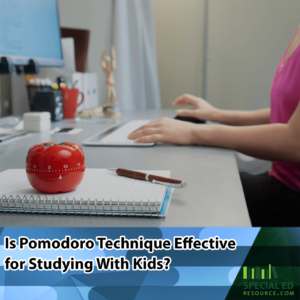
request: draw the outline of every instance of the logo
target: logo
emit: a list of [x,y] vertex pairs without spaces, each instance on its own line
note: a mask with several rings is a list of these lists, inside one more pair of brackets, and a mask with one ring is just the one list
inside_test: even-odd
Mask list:
[[294,283],[291,281],[286,281],[287,277],[285,273],[280,276],[280,270],[285,269],[285,267],[275,267],[270,264],[265,267],[251,267],[243,266],[242,273],[243,296],[255,296],[259,297],[274,296],[283,297],[294,296]]
[[267,279],[271,280],[272,278],[272,274],[273,272],[273,277],[274,279],[278,279],[278,275],[277,274],[276,269],[273,265],[273,268],[270,263],[268,267],[269,268],[254,267],[256,268],[249,268],[246,266],[243,267],[243,279],[247,280],[248,279]]

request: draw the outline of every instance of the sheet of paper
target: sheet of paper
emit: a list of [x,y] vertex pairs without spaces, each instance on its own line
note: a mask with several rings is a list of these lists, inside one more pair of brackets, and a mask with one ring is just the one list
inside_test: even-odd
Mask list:
[[[4,195],[8,198],[10,195],[14,200],[18,195],[21,199],[25,196],[28,198],[32,196],[36,199],[38,196],[42,199],[54,197],[57,201],[60,197],[63,200],[67,199],[86,200],[110,201],[129,202],[157,202],[161,204],[163,202],[166,192],[166,187],[161,185],[139,180],[132,179],[112,174],[105,169],[86,169],[83,181],[81,183],[78,188],[73,191],[68,193],[52,194],[47,194],[41,193],[32,188],[27,178],[26,171],[23,169],[11,169],[0,173],[0,198]],[[143,172],[166,177],[170,177],[170,171],[141,171]]]

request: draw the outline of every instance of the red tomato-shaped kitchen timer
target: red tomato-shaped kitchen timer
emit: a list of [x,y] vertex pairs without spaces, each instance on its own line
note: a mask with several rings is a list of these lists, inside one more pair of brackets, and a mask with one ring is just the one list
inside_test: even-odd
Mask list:
[[33,188],[41,192],[50,193],[69,192],[73,190],[79,185],[83,178],[85,169],[85,160],[82,148],[76,144],[67,142],[59,144],[50,143],[37,144],[29,149],[26,160],[26,171],[28,179]]

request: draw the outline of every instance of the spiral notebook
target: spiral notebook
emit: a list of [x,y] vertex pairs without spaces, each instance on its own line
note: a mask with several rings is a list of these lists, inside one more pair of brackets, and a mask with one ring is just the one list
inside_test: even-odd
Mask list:
[[[10,169],[0,173],[0,212],[21,213],[69,214],[92,215],[113,216],[111,215],[126,216],[165,217],[170,202],[173,189],[165,186],[144,181],[132,179],[112,174],[105,169],[86,169],[83,180],[77,189],[69,193],[49,194],[41,193],[31,187],[28,181],[25,169]],[[170,177],[170,171],[143,171],[143,172],[166,177]]]

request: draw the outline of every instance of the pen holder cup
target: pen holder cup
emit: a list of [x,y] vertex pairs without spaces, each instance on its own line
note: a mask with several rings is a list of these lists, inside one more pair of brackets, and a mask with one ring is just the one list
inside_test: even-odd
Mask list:
[[[76,111],[79,106],[83,103],[84,99],[84,94],[77,89],[75,88],[71,88],[73,89],[63,89],[62,91],[63,105],[64,115],[64,119],[74,119],[76,115]],[[79,93],[81,96],[81,100],[78,104]]]

